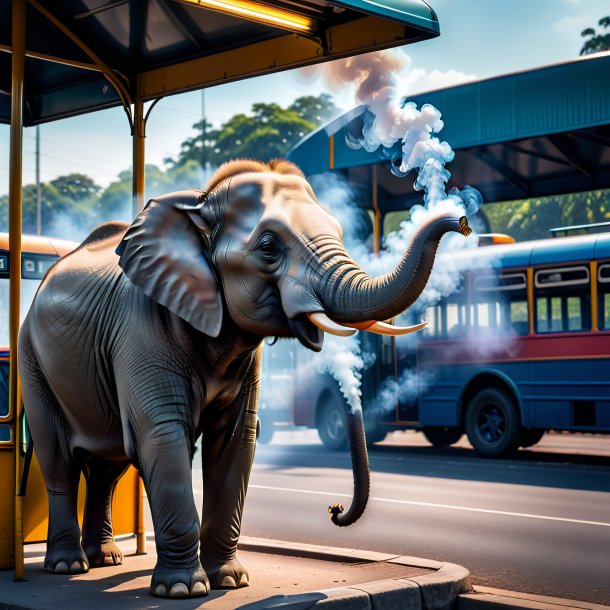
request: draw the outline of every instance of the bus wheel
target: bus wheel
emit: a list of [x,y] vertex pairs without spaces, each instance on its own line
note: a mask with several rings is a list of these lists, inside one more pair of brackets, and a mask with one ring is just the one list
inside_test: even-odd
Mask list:
[[348,449],[347,434],[347,428],[345,408],[341,402],[331,400],[324,405],[321,410],[318,421],[318,431],[320,438],[325,446],[332,451],[344,451]]
[[260,444],[266,444],[270,443],[273,437],[274,433],[274,425],[273,421],[269,419],[264,419],[262,422],[261,419],[257,419],[257,442]]
[[466,433],[471,444],[479,454],[490,457],[499,457],[510,453],[518,449],[520,428],[514,403],[506,393],[498,388],[487,388],[476,394],[469,404],[466,415]]
[[531,447],[535,445],[541,440],[545,433],[545,429],[528,428],[530,429],[522,429],[520,432],[519,441],[519,445],[523,448]]
[[366,428],[365,435],[366,433],[367,446],[371,446],[375,444],[383,441],[387,436],[388,430],[383,427],[379,425],[373,425]]
[[463,430],[459,427],[438,427],[428,426],[423,429],[423,433],[427,440],[435,447],[448,447],[456,443],[463,436]]

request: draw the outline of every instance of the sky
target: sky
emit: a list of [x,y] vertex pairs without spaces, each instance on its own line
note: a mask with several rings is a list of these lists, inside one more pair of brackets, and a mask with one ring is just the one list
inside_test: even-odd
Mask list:
[[[606,0],[453,0],[427,0],[437,13],[442,34],[434,39],[403,47],[403,51],[410,57],[410,69],[404,73],[405,96],[477,79],[523,70],[576,58],[582,45],[581,31],[587,27],[596,27],[599,19],[610,13]],[[201,119],[204,96],[206,118],[217,127],[236,113],[248,113],[255,102],[274,102],[286,107],[298,96],[321,93],[324,89],[321,81],[304,81],[297,71],[286,72],[208,88],[202,97],[201,91],[172,96],[161,100],[152,111],[147,125],[146,162],[162,166],[165,157],[177,155],[181,142],[194,133],[192,125]],[[63,120],[41,126],[41,180],[46,181],[70,173],[86,173],[102,186],[107,186],[119,173],[131,167],[131,138],[125,112],[118,108]],[[24,130],[24,184],[34,182],[35,127]],[[3,124],[0,128],[0,194],[8,193],[8,170],[9,128]],[[336,95],[335,104],[346,111],[353,105],[352,91],[346,90]]]

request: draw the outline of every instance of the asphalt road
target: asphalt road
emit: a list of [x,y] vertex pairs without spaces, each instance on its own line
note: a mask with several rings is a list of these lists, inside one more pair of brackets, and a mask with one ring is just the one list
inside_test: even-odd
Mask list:
[[[470,569],[474,584],[599,603],[610,603],[610,437],[551,434],[532,450],[522,450],[514,459],[494,460],[476,457],[466,442],[447,450],[432,449],[417,433],[395,433],[370,452],[372,475],[371,498],[363,519],[348,528],[337,528],[330,521],[326,506],[337,501],[350,502],[352,483],[349,455],[326,451],[313,431],[279,433],[270,445],[258,447],[247,499],[242,533],[246,535],[395,553],[458,563]],[[194,486],[197,497],[201,498],[201,484],[195,473]]]

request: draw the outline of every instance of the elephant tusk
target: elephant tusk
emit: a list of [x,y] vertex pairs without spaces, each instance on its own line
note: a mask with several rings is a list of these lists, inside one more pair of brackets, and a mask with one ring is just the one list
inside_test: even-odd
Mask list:
[[369,332],[377,334],[393,336],[399,336],[409,334],[421,330],[427,326],[428,322],[424,321],[416,325],[405,327],[396,326],[382,322],[376,322],[366,329]]
[[344,326],[350,327],[359,330],[367,330],[373,325],[376,323],[376,320],[366,320],[368,321],[353,323],[345,323]]
[[331,334],[339,336],[349,336],[354,335],[358,330],[351,328],[339,324],[331,320],[327,315],[322,312],[316,312],[314,313],[306,313],[306,315],[313,324],[322,330]]

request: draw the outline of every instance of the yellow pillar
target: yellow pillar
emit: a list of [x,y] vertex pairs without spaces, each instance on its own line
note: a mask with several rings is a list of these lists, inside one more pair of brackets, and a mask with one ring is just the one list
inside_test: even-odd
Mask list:
[[133,167],[133,213],[134,217],[143,209],[144,205],[145,175],[145,124],[144,105],[141,93],[141,86],[140,75],[137,79],[136,95],[133,106],[133,129],[132,133]]
[[[144,103],[142,97],[141,81],[139,75],[137,79],[136,94],[133,106],[133,126],[132,135],[133,169],[132,185],[133,191],[133,214],[134,218],[144,207],[145,183],[145,126]],[[146,535],[144,523],[144,504],[142,479],[138,476],[136,495],[136,528],[137,554],[146,554]]]
[[17,347],[20,318],[21,243],[22,221],[22,161],[23,119],[23,89],[25,58],[25,0],[12,0],[12,77],[11,102],[10,159],[9,200],[9,248],[10,264],[9,335],[10,357],[9,392],[9,412],[11,413],[15,435],[15,521],[14,536],[15,580],[23,580],[24,565],[22,515],[22,498],[18,493],[22,469],[21,448],[21,428],[20,424],[22,407],[18,380],[17,357]]

